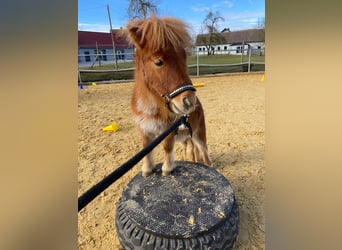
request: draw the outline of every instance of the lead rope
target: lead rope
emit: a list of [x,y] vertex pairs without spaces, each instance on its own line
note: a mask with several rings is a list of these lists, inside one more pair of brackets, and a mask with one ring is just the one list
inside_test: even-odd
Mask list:
[[177,130],[179,126],[183,124],[187,127],[191,129],[190,125],[188,122],[188,115],[183,115],[177,120],[165,131],[139,152],[125,163],[119,167],[101,181],[96,184],[78,198],[78,212],[81,210],[89,203],[108,187],[132,168],[136,164],[145,156],[150,152],[166,137],[172,132]]

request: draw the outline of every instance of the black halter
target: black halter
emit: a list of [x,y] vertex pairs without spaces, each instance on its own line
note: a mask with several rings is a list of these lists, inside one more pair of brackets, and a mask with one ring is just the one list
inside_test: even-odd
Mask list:
[[169,105],[171,100],[171,99],[185,91],[189,90],[196,91],[196,89],[193,85],[189,84],[188,84],[177,88],[169,93],[162,95],[163,99],[164,97],[165,104],[168,108],[171,112],[172,111]]

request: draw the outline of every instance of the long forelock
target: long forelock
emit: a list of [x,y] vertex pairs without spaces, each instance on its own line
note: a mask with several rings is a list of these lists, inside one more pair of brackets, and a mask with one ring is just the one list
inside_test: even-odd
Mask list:
[[183,22],[181,20],[170,17],[166,17],[158,19],[152,16],[151,18],[146,20],[142,23],[140,27],[142,36],[141,37],[141,41],[146,41],[145,46],[153,51],[166,50],[171,49],[176,50],[189,48],[191,45],[191,38],[188,32],[188,26]]

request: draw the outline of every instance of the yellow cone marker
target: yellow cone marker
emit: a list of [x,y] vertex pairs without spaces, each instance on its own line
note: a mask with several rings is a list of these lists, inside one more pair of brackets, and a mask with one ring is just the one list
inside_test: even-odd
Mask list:
[[92,86],[96,86],[96,83],[94,82],[92,82]]
[[204,86],[204,83],[196,83],[192,85],[195,87],[200,87]]
[[263,74],[260,81],[262,82],[266,79],[265,78],[264,74]]
[[103,131],[111,131],[116,132],[118,129],[118,124],[115,122],[113,122],[113,123],[103,128]]

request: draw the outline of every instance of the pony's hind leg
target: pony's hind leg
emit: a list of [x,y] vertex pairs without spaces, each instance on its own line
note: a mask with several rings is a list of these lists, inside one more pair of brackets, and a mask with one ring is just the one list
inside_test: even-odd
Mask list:
[[201,157],[205,165],[209,166],[213,166],[213,164],[208,152],[208,149],[206,143],[198,138],[193,138],[194,145],[195,151],[195,156],[197,163]]
[[194,160],[195,162],[199,162],[201,158],[201,156],[198,148],[196,144],[194,144],[194,151],[193,149]]
[[186,161],[186,160],[191,161],[196,161],[195,158],[195,151],[194,153],[195,147],[191,139],[189,138],[187,138],[183,143],[183,147],[184,153],[183,160]]

